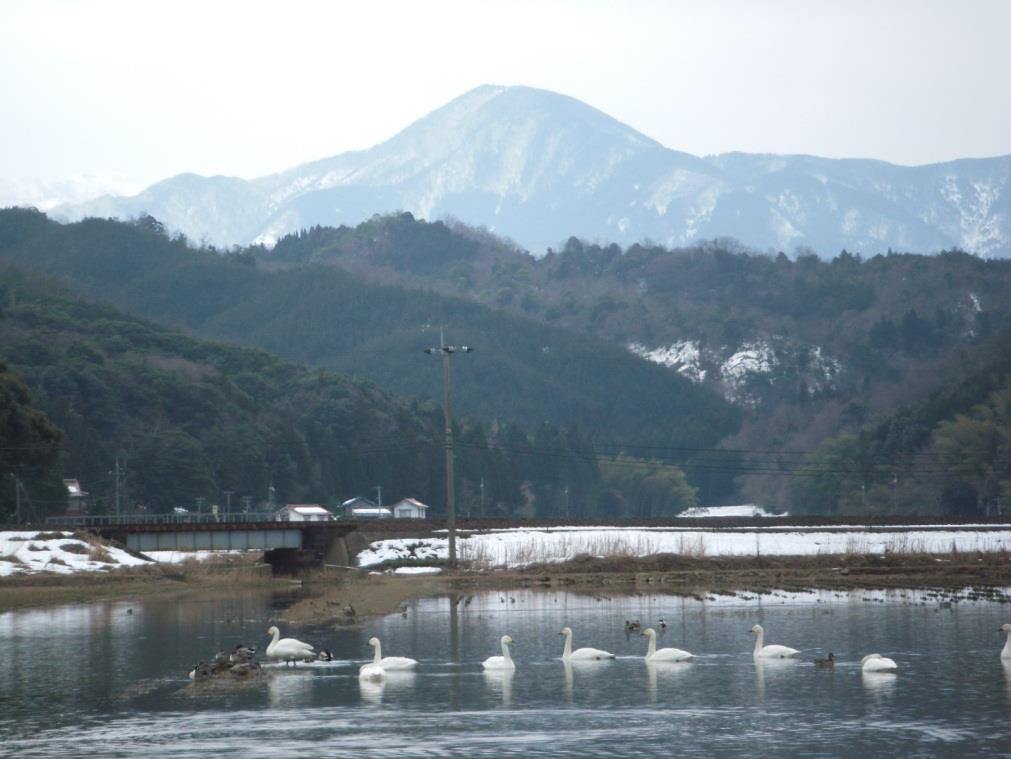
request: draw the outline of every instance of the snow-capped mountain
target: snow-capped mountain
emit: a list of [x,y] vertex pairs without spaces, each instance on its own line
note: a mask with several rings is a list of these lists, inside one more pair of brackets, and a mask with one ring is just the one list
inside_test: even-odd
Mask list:
[[428,219],[452,216],[512,238],[537,254],[571,236],[628,244],[647,238],[673,246],[705,238],[731,236],[754,248],[792,251],[804,245],[831,256],[843,248],[872,255],[888,248],[924,253],[957,246],[985,256],[1011,256],[1011,155],[908,168],[870,160],[838,160],[804,156],[730,154],[701,158],[667,148],[601,112],[567,96],[531,88],[484,85],[466,93],[370,150],[346,153],[254,180],[186,174],[164,180],[131,197],[107,197],[57,209],[57,216],[74,219],[90,215],[128,217],[147,212],[191,238],[221,245],[258,241],[270,244],[282,234],[313,225],[355,224],[377,213],[403,210]]

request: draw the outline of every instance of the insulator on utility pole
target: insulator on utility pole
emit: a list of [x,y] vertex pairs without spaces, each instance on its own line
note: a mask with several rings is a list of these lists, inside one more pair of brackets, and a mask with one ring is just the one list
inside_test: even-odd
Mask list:
[[441,353],[443,362],[443,402],[445,433],[446,493],[446,508],[448,543],[448,554],[449,566],[454,569],[457,565],[456,536],[454,462],[450,382],[450,369],[449,358],[455,352],[469,353],[473,350],[470,346],[453,347],[445,344],[444,338],[440,329],[440,346],[436,348],[427,348],[423,351],[429,355]]

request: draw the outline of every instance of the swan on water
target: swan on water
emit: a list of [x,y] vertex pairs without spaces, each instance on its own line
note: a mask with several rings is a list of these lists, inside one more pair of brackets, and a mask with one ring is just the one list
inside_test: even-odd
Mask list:
[[415,668],[418,664],[417,660],[411,658],[394,656],[392,657],[383,657],[381,653],[381,644],[378,638],[374,637],[369,640],[369,645],[374,646],[375,650],[375,659],[374,663],[379,664],[383,669],[388,671],[409,670]]
[[381,664],[381,654],[380,643],[378,639],[374,637],[367,642],[374,648],[374,656],[373,661],[361,666],[359,670],[359,680],[384,680],[387,674]]
[[893,659],[883,657],[879,654],[869,654],[861,659],[861,667],[863,672],[897,672],[897,666]]
[[764,630],[761,625],[757,624],[751,628],[750,632],[756,635],[756,640],[753,655],[757,658],[785,658],[794,657],[801,653],[797,650],[783,645],[764,645]]
[[1007,640],[1000,654],[1000,658],[1006,660],[1011,660],[1011,624],[1005,623],[999,628],[999,632],[1003,632],[1007,634]]
[[578,649],[573,652],[571,646],[572,634],[570,627],[564,627],[559,634],[565,637],[565,640],[562,657],[563,661],[580,661],[610,659],[614,659],[615,655],[605,651],[588,647]]
[[678,662],[689,661],[693,659],[694,655],[687,651],[670,647],[657,650],[656,645],[656,631],[652,628],[646,628],[640,635],[649,638],[648,649],[644,659],[648,662]]
[[299,660],[303,660],[309,657],[315,657],[313,646],[293,638],[279,639],[280,634],[277,626],[271,626],[267,631],[268,636],[272,636],[272,641],[267,647],[265,652],[268,658],[281,660],[294,664]]
[[510,655],[509,647],[513,642],[512,638],[508,635],[501,636],[501,645],[502,655],[488,657],[483,663],[484,669],[493,670],[515,670],[515,665]]

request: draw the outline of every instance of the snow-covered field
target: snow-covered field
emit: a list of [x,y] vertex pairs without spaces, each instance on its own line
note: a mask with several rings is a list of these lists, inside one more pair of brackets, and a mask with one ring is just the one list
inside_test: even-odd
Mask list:
[[788,513],[776,514],[766,511],[761,507],[754,504],[710,507],[696,507],[688,509],[678,515],[678,518],[710,518],[743,517],[747,518],[762,517],[777,517],[788,516]]
[[[577,528],[527,529],[499,530],[461,535],[457,541],[460,560],[490,567],[519,567],[535,563],[563,562],[578,555],[639,557],[660,554],[678,554],[696,557],[773,555],[790,556],[903,553],[936,553],[1011,550],[1011,529],[1011,524],[1005,528],[982,531],[951,529],[909,529],[890,531],[868,531],[859,529],[832,531],[765,529],[746,531],[704,529]],[[377,540],[358,555],[359,566],[366,567],[396,560],[428,561],[447,558],[447,538]]]
[[[150,563],[112,546],[95,547],[67,532],[8,531],[0,533],[0,576],[45,572],[65,574],[87,571],[107,571],[115,568],[146,565]],[[35,536],[46,535],[41,540]]]

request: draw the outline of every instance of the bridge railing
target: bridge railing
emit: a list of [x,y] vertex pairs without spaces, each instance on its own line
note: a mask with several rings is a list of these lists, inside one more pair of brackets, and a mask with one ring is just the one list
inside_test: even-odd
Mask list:
[[145,514],[86,516],[70,516],[50,517],[46,519],[47,526],[80,528],[99,527],[112,527],[124,525],[176,525],[222,523],[259,523],[279,521],[274,513],[221,512],[217,514],[204,513],[168,514]]

